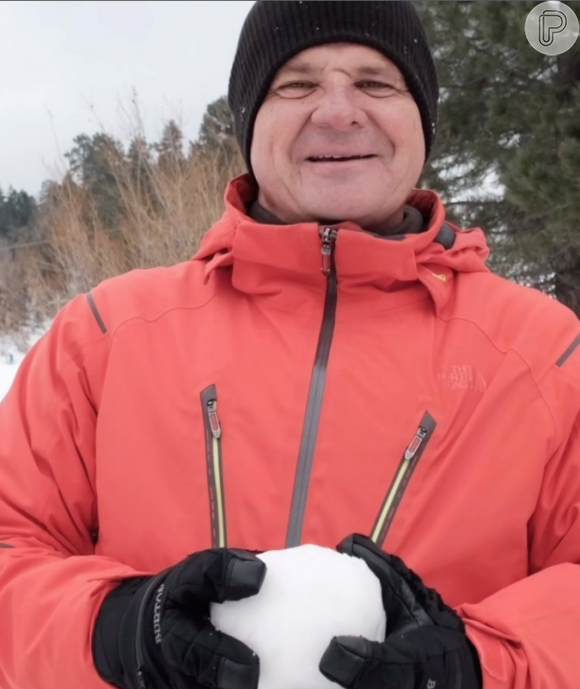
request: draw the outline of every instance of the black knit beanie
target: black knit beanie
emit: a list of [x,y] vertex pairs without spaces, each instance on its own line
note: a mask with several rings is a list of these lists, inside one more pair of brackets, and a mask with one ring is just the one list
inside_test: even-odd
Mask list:
[[378,50],[398,66],[404,77],[421,113],[427,158],[431,150],[436,129],[437,116],[438,84],[434,63],[421,22],[413,5],[408,1],[382,0],[335,1],[319,0],[308,1],[290,0],[257,0],[246,19],[241,32],[229,82],[228,100],[234,121],[235,133],[247,166],[251,172],[250,153],[255,118],[277,72],[288,60],[301,51],[324,43],[345,42],[363,44]]

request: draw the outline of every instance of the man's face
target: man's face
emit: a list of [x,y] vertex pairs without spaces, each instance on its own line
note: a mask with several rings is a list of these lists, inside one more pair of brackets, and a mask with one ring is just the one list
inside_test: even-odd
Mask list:
[[287,222],[318,220],[352,220],[366,229],[393,230],[402,219],[402,207],[420,175],[425,157],[425,146],[419,110],[398,68],[382,54],[366,46],[351,44],[327,44],[303,51],[283,66],[276,76],[256,118],[251,151],[251,164],[260,188],[260,203]]

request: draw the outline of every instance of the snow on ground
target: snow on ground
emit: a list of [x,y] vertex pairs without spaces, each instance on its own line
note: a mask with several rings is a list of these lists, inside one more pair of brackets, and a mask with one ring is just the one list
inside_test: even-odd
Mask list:
[[21,362],[24,357],[24,353],[20,352],[15,346],[6,340],[0,338],[0,401],[5,395],[9,389],[15,376]]
[[27,352],[41,336],[43,330],[39,330],[30,335],[25,336],[21,335],[17,338],[0,336],[0,402],[9,390],[16,375],[17,371]]

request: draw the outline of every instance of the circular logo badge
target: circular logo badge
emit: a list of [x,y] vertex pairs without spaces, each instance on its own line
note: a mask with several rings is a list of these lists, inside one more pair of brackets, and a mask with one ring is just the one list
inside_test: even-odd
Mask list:
[[577,40],[580,30],[578,18],[572,9],[564,3],[548,1],[538,5],[528,14],[525,25],[525,31],[527,39],[534,49],[545,55],[554,56],[565,52],[571,48]]

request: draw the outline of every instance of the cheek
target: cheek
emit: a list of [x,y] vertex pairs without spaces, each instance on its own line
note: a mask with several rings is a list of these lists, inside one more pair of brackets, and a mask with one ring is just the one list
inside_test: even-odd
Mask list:
[[256,173],[260,171],[268,161],[268,135],[265,126],[256,119],[253,135],[250,155],[252,167]]
[[292,162],[294,153],[300,145],[300,136],[308,120],[309,112],[307,104],[297,100],[290,100],[265,104],[259,112],[255,122],[252,149],[252,154],[255,146],[257,154],[263,157],[268,156],[270,161],[275,162],[280,165]]
[[276,159],[278,150],[281,144],[281,136],[277,129],[268,122],[260,123],[256,122],[252,142],[251,156],[252,166],[255,171],[269,169]]
[[407,158],[413,167],[416,165],[422,166],[425,158],[425,148],[424,137],[421,120],[418,109],[415,106],[398,109],[388,123],[388,134],[398,153],[402,157]]

